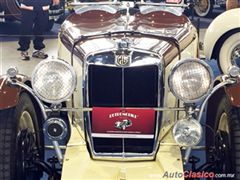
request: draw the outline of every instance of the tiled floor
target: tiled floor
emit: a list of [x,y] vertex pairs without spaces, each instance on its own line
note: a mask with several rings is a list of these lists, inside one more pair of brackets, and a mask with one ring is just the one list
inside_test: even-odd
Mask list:
[[[4,23],[0,23],[0,74],[5,74],[7,69],[10,67],[14,66],[18,68],[20,73],[23,74],[30,76],[34,67],[38,64],[41,60],[35,58],[31,58],[31,61],[22,61],[21,58],[19,51],[17,51],[18,45],[18,40],[19,22],[9,24],[9,23],[2,24]],[[45,51],[49,56],[48,58],[57,58],[57,37],[60,25],[56,24],[51,32],[46,33],[44,42],[46,46]],[[32,49],[33,44],[31,42],[31,47],[29,51],[30,55],[32,54],[33,48]]]

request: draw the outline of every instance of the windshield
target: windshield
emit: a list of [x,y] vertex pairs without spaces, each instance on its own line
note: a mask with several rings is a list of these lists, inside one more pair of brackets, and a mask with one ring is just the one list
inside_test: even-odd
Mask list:
[[126,4],[126,2],[129,2],[130,4],[147,5],[152,4],[158,6],[166,6],[179,7],[183,7],[185,2],[183,1],[185,0],[108,0],[110,1],[104,0],[73,0],[73,2],[69,4],[73,5],[84,5],[82,4],[91,5],[110,4],[114,5],[119,4]]
[[182,14],[184,10],[187,5],[183,3],[185,2],[182,0],[155,0],[135,1],[119,1],[115,0],[111,1],[101,0],[80,0],[82,1],[75,0],[72,4],[74,7],[75,13],[80,14],[92,10],[102,10],[112,14],[115,14],[118,10],[130,8],[131,9],[137,9],[139,10],[141,14],[147,14],[152,12],[161,11],[165,11],[173,14],[177,16],[183,15]]
[[75,0],[74,2],[90,3],[92,2],[96,3],[101,2],[113,2],[120,1],[118,2],[125,1],[140,2],[144,2],[159,3],[168,3],[175,4],[179,4],[183,1],[181,0],[144,0],[146,1],[142,0],[144,1],[138,0],[120,0],[122,1],[116,0],[109,0],[111,1],[103,0],[78,0],[80,1]]
[[184,10],[187,5],[184,4],[184,0],[145,0],[147,1],[138,3],[140,8],[140,12],[143,14],[146,14],[157,11],[165,11],[171,13],[172,13],[178,16],[182,15],[182,14]]

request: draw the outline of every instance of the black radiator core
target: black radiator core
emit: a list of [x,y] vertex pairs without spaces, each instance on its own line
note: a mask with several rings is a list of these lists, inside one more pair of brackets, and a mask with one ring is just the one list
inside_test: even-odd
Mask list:
[[112,67],[93,65],[89,65],[89,103],[90,107],[152,107],[156,107],[158,98],[158,67],[154,65],[149,66],[131,67],[124,68],[120,67]]
[[93,65],[89,66],[89,103],[90,107],[121,107],[122,103],[122,69],[120,68],[116,68],[101,66],[100,66]]
[[128,68],[124,69],[124,105],[128,107],[155,107],[157,106],[158,94],[158,70],[156,66],[141,66],[143,67],[138,67]]

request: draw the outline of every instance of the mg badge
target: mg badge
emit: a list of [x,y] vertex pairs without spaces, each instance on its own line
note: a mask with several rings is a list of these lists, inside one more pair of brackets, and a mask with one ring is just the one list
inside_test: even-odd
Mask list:
[[132,122],[130,120],[126,119],[123,119],[125,120],[115,122],[115,126],[117,129],[124,130],[128,127],[132,126]]
[[116,60],[116,64],[120,66],[124,66],[128,65],[130,61],[130,57],[127,55],[121,54],[123,55],[117,55]]

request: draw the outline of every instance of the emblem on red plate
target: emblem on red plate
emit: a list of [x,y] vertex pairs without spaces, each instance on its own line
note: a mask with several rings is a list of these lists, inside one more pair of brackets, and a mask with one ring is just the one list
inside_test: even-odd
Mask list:
[[124,130],[128,127],[132,126],[132,121],[127,119],[125,119],[121,121],[116,121],[115,124],[115,126],[117,129]]

